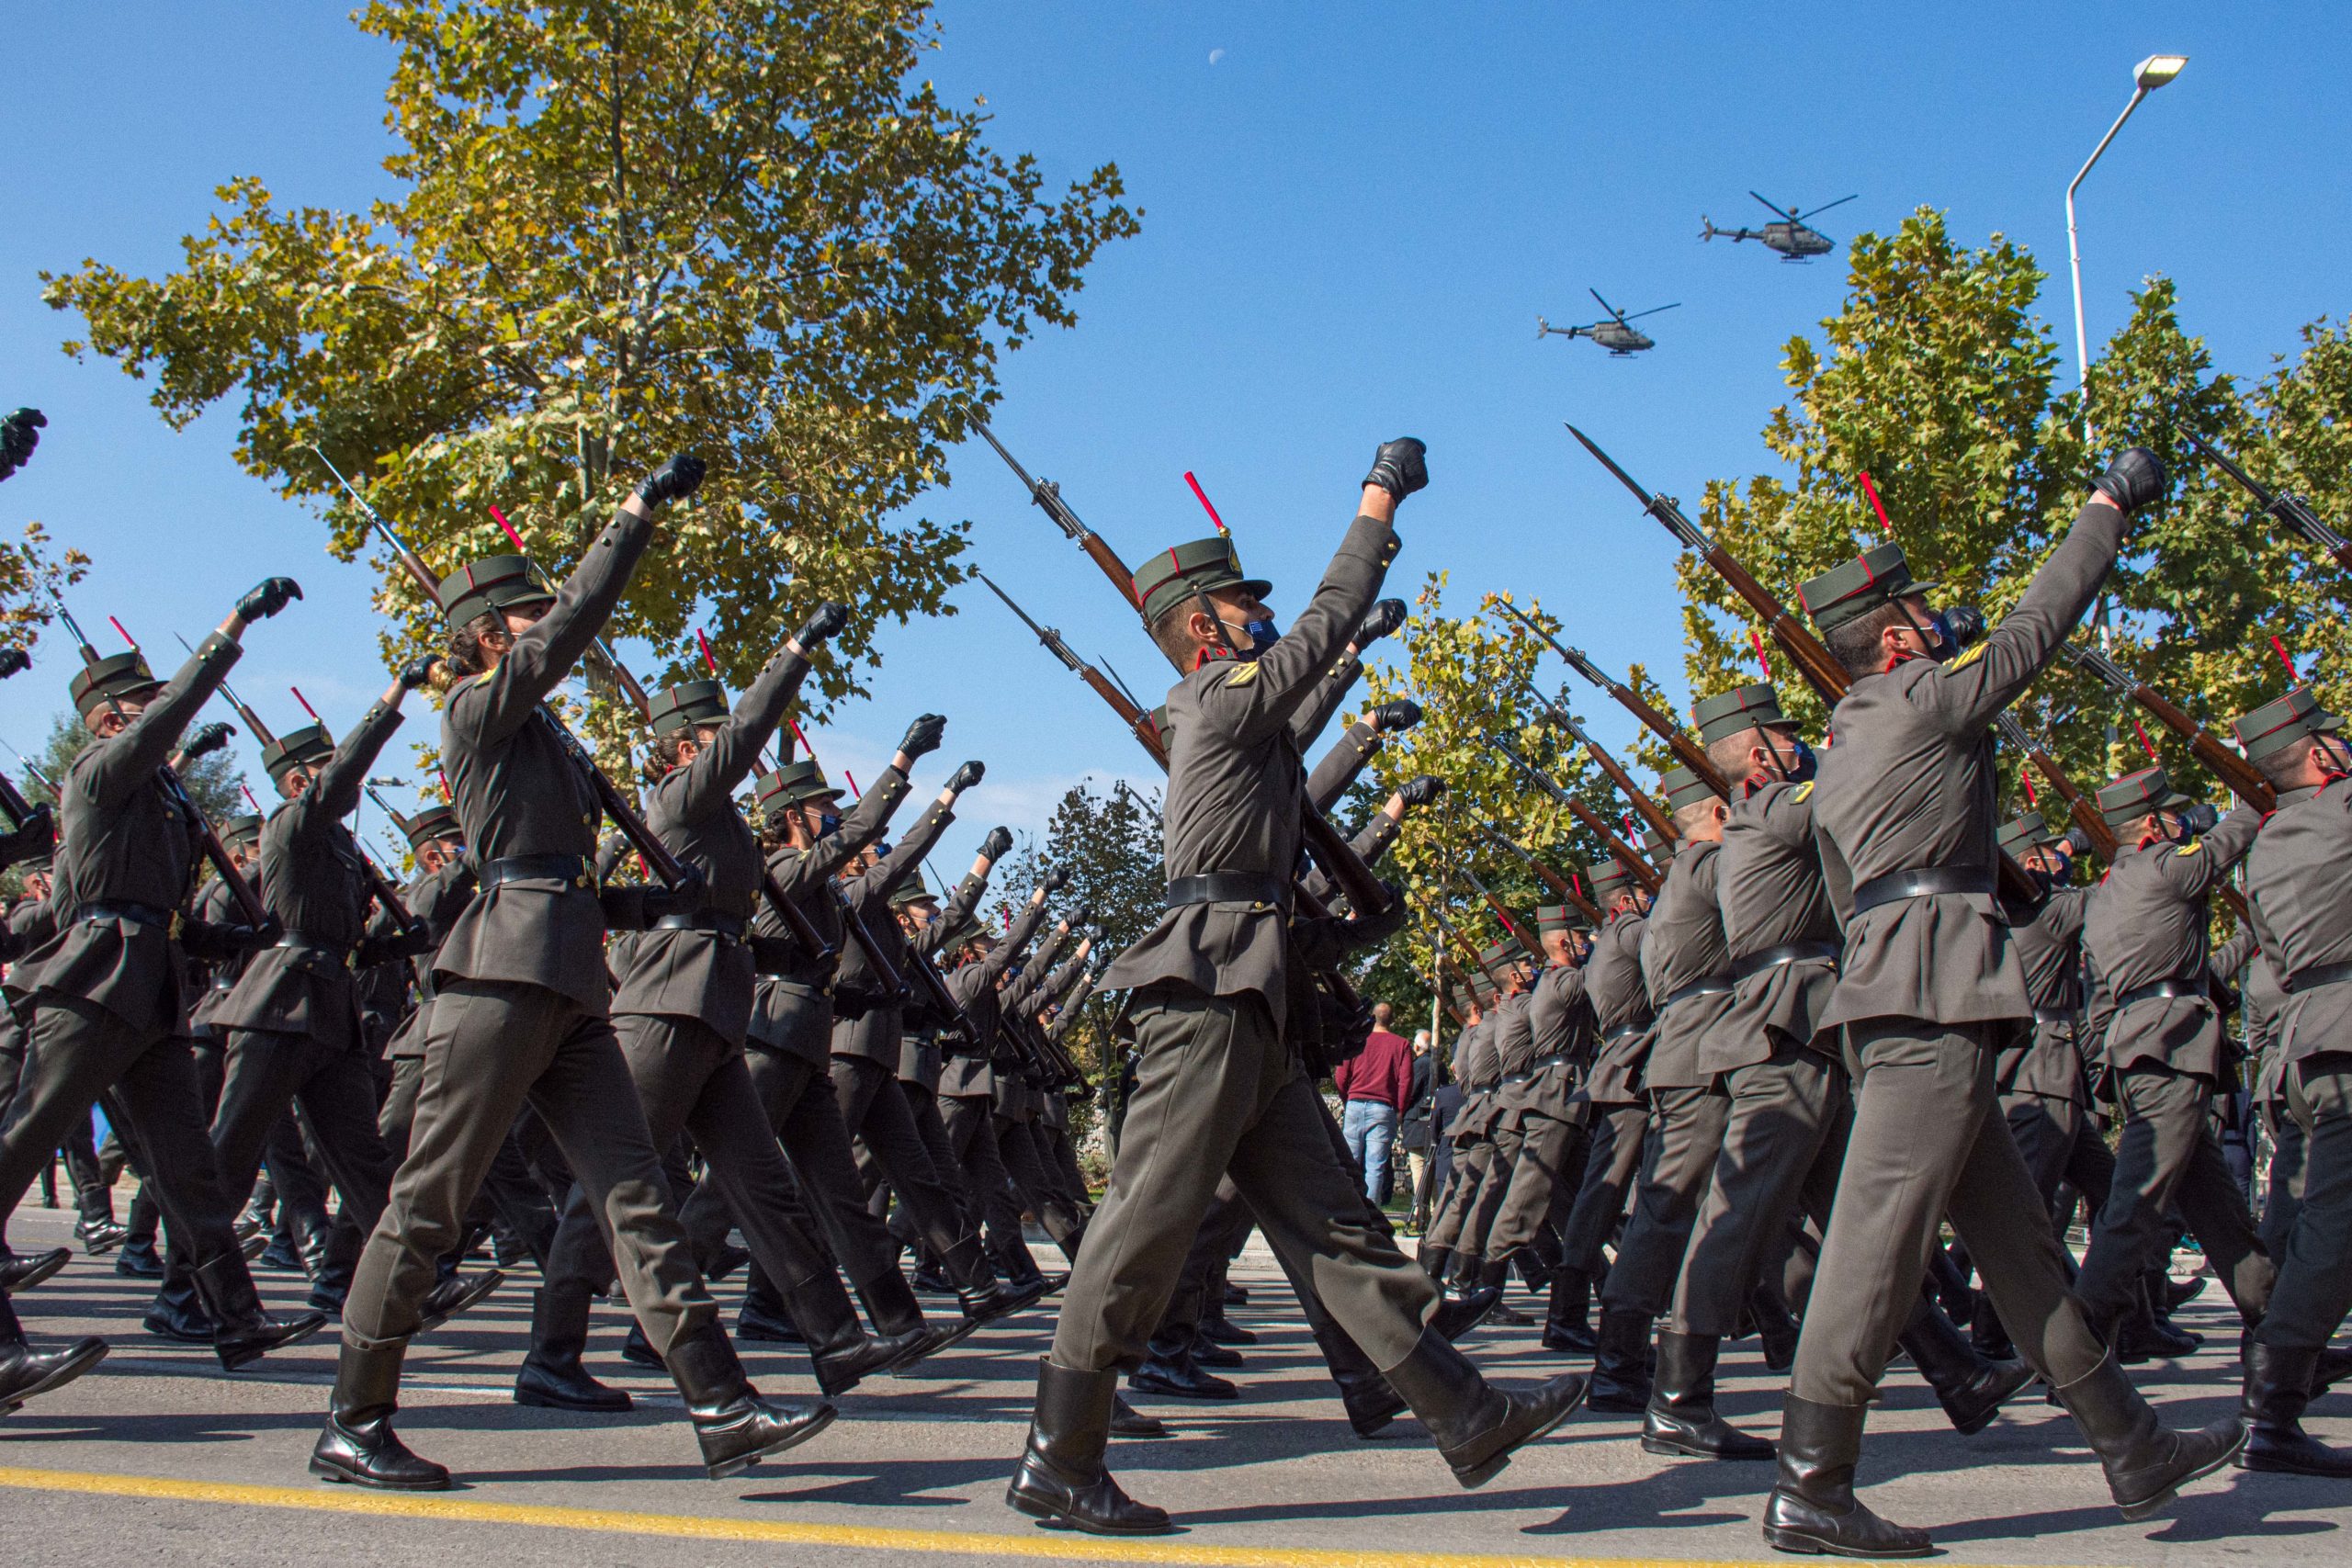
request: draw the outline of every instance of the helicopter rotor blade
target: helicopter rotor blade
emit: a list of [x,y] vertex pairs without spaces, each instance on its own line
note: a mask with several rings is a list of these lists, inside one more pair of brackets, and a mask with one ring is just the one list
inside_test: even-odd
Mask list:
[[1797,221],[1806,221],[1818,213],[1858,198],[1859,192],[1815,208],[1796,216],[1792,220]]
[[1671,309],[1679,308],[1679,301],[1670,304],[1637,312],[1630,316],[1622,316],[1618,318],[1621,323]]
[[1792,215],[1751,189],[1749,194],[1761,204],[1779,216],[1791,222],[1799,221]]
[[1600,296],[1595,288],[1588,288],[1593,297],[1611,316],[1621,322],[1625,319],[1622,311]]

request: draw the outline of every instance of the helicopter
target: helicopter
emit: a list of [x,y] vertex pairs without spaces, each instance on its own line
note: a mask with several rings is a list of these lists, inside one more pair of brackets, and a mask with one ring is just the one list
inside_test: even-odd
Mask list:
[[1653,339],[1630,326],[1631,320],[1678,307],[1679,302],[1627,315],[1591,289],[1592,296],[1610,314],[1610,319],[1592,323],[1565,328],[1552,327],[1546,319],[1539,315],[1539,337],[1555,333],[1571,338],[1587,337],[1609,350],[1611,356],[1626,356],[1656,346]]
[[1806,221],[1817,213],[1857,198],[1853,194],[1803,213],[1785,210],[1751,190],[1750,195],[1782,220],[1768,223],[1760,230],[1718,229],[1702,214],[1702,242],[1720,236],[1735,242],[1755,239],[1781,254],[1783,261],[1804,261],[1833,251],[1835,243]]

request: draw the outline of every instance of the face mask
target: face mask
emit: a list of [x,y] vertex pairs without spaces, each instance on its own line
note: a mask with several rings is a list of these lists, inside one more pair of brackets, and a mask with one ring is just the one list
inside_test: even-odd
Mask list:
[[840,827],[841,818],[837,813],[825,813],[819,816],[817,837],[820,840],[836,832]]
[[[1248,641],[1248,648],[1236,648],[1236,656],[1246,660],[1254,660],[1263,655],[1278,640],[1280,634],[1273,621],[1268,618],[1249,620],[1239,628]],[[1223,623],[1230,629],[1231,623]]]

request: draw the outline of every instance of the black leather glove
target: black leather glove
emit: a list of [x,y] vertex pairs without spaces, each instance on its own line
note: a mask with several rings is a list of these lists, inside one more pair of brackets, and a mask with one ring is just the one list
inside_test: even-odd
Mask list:
[[413,660],[402,666],[397,676],[398,684],[405,691],[418,691],[431,682],[434,671],[442,661],[438,654],[427,654]]
[[1379,639],[1395,632],[1403,623],[1407,615],[1407,607],[1403,600],[1396,598],[1378,600],[1361,624],[1353,640],[1354,645],[1360,652]]
[[1012,848],[1012,837],[1008,828],[1001,825],[991,829],[983,840],[978,852],[979,855],[992,863],[1001,859]]
[[2200,836],[2212,831],[2218,825],[2221,814],[2218,808],[2210,803],[2197,803],[2181,810],[2179,814],[2186,831],[2192,837]]
[[634,493],[650,508],[692,496],[703,481],[707,468],[702,459],[689,453],[682,453],[673,457],[639,483]]
[[44,803],[33,806],[18,827],[0,836],[0,869],[52,853],[57,840],[52,807]]
[[291,578],[279,576],[268,578],[243,595],[236,604],[235,613],[248,623],[273,616],[284,609],[288,603],[304,597],[300,585]]
[[2070,829],[2061,840],[2074,857],[2080,858],[2091,853],[2093,846],[2088,834],[2078,826]]
[[2161,460],[2149,449],[2133,446],[2117,457],[2097,482],[2097,488],[2109,497],[2127,514],[2162,499],[2166,487],[2166,476]]
[[941,743],[946,720],[942,715],[927,714],[921,716],[912,723],[903,738],[898,750],[910,758],[919,758],[936,750]]
[[180,750],[183,759],[193,761],[222,749],[235,733],[232,727],[223,721],[212,721],[198,727],[187,737]]
[[1447,786],[1444,779],[1431,774],[1422,774],[1406,782],[1396,793],[1408,807],[1422,807],[1435,803],[1443,794]]
[[982,781],[985,774],[985,764],[978,760],[971,760],[960,764],[948,779],[944,787],[949,791],[959,795]]
[[23,648],[13,646],[0,648],[0,679],[6,679],[30,668],[29,656]]
[[846,626],[849,615],[848,607],[838,603],[825,602],[813,612],[794,635],[793,639],[804,651],[812,650],[818,644],[838,633]]
[[1070,912],[1066,919],[1072,929],[1073,935],[1077,935],[1077,929],[1084,924],[1091,915],[1091,905],[1082,899]]
[[1427,486],[1426,446],[1419,439],[1407,436],[1381,444],[1364,483],[1381,488],[1399,500]]
[[1377,729],[1385,733],[1395,733],[1408,729],[1421,721],[1424,713],[1419,703],[1408,698],[1400,698],[1383,703],[1374,709],[1371,716]]
[[180,942],[186,953],[202,963],[224,964],[275,942],[283,933],[282,924],[273,917],[257,926],[241,923],[211,922],[185,918],[180,923]]
[[1069,873],[1066,867],[1057,866],[1046,871],[1041,878],[1041,885],[1049,896],[1066,886],[1069,880]]
[[29,458],[38,443],[38,432],[49,423],[40,410],[28,407],[18,409],[0,420],[0,479],[9,477]]

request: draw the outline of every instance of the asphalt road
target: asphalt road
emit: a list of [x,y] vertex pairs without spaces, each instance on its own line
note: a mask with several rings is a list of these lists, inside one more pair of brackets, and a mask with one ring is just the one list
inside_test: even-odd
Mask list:
[[[303,1470],[332,1381],[331,1333],[232,1377],[208,1355],[166,1347],[136,1326],[145,1291],[83,1257],[19,1303],[38,1344],[69,1333],[107,1332],[116,1350],[97,1371],[0,1422],[0,1514],[12,1561],[31,1564],[475,1564],[516,1568],[832,1562],[926,1563],[960,1560],[1147,1561],[1295,1568],[1358,1563],[1775,1561],[1755,1526],[1770,1467],[1657,1459],[1639,1450],[1633,1417],[1579,1416],[1478,1493],[1458,1491],[1409,1418],[1371,1443],[1354,1438],[1272,1262],[1254,1251],[1235,1272],[1253,1298],[1233,1316],[1260,1335],[1231,1404],[1140,1402],[1177,1425],[1173,1439],[1114,1444],[1114,1467],[1132,1492],[1174,1511],[1186,1533],[1149,1542],[1114,1542],[1037,1529],[1004,1506],[1001,1489],[1023,1435],[1030,1382],[1051,1325],[1044,1310],[980,1333],[919,1381],[879,1380],[843,1398],[842,1420],[806,1447],[723,1483],[704,1480],[673,1392],[619,1360],[624,1315],[600,1309],[591,1365],[639,1397],[632,1415],[595,1419],[523,1408],[508,1397],[528,1319],[528,1270],[487,1304],[413,1349],[401,1429],[413,1448],[454,1468],[462,1484],[446,1495],[389,1496],[314,1483]],[[1874,1507],[1927,1528],[1956,1563],[2203,1565],[2346,1561],[2352,1486],[2230,1471],[2200,1483],[2164,1518],[2126,1526],[2108,1501],[2098,1472],[2063,1415],[2032,1396],[1973,1439],[1952,1434],[1915,1375],[1897,1368],[1873,1424],[1862,1480]],[[2235,1334],[2211,1290],[2180,1315],[2211,1347],[2186,1360],[2140,1369],[2141,1383],[2177,1423],[2206,1423],[2232,1407]],[[1770,1436],[1782,1380],[1764,1371],[1752,1341],[1726,1348],[1722,1408],[1748,1429]],[[1464,1343],[1492,1376],[1530,1380],[1562,1369],[1529,1329],[1488,1327]],[[754,1347],[747,1360],[768,1393],[807,1393],[806,1362]],[[64,1216],[27,1208],[9,1225],[18,1250],[64,1238]],[[2334,1394],[2307,1425],[2325,1440],[2352,1445],[2352,1395]],[[265,1294],[290,1307],[299,1282],[265,1272]]]

